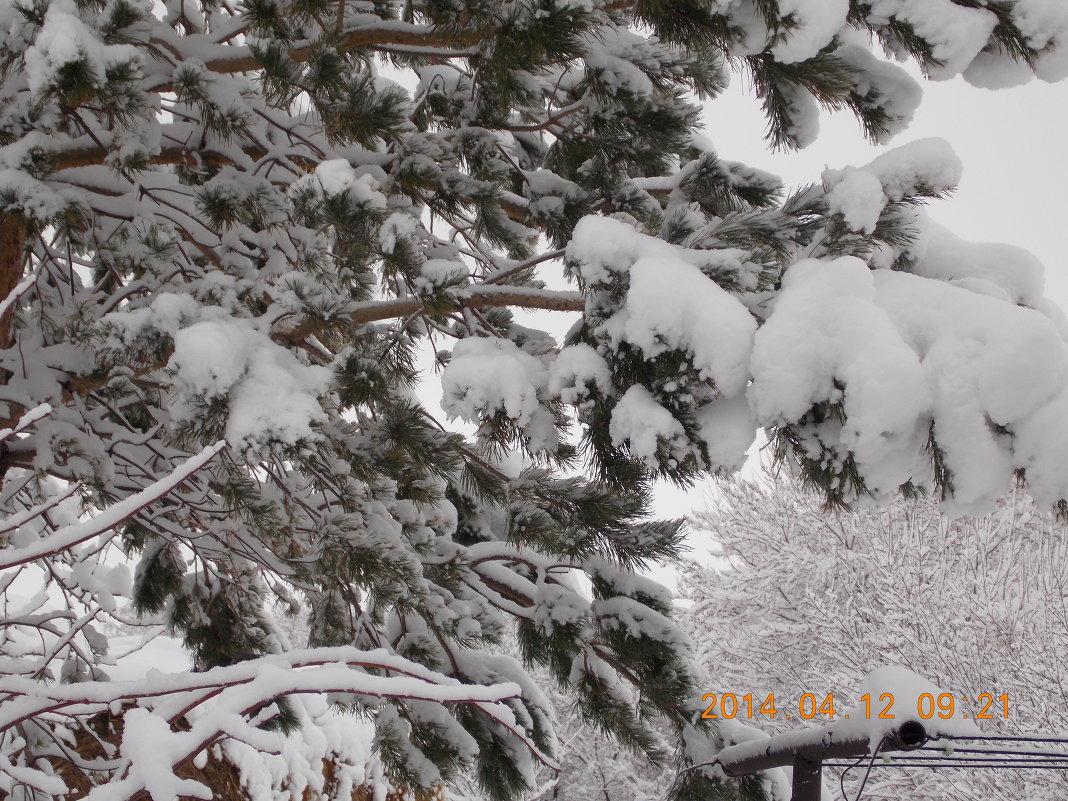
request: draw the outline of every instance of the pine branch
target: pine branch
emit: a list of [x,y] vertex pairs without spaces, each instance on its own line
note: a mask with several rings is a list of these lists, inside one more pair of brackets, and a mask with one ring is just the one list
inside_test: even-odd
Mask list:
[[[585,296],[578,292],[556,291],[522,287],[481,283],[457,292],[454,310],[502,307],[578,312],[585,309]],[[354,326],[390,319],[401,318],[427,309],[423,301],[417,298],[402,298],[398,299],[364,303],[349,316]],[[274,338],[293,344],[317,334],[327,326],[328,322],[308,319],[289,329],[276,329],[273,333]],[[436,305],[434,313],[441,313]]]
[[115,528],[177,487],[226,448],[226,442],[218,442],[186,460],[182,465],[140,492],[110,506],[89,520],[67,525],[30,545],[14,549],[0,549],[0,570],[4,570],[67,551],[77,545]]
[[[479,30],[442,30],[435,27],[383,20],[375,24],[353,27],[340,34],[335,46],[340,53],[363,49],[444,58],[467,58],[477,55],[477,51],[464,49],[483,40],[487,34]],[[181,37],[167,48],[173,52],[181,53],[183,49],[195,51],[209,71],[220,74],[248,72],[261,69],[262,65],[249,48],[230,45],[216,45],[203,51],[201,47],[189,47],[199,43],[186,41],[197,37]],[[318,41],[304,40],[290,45],[285,53],[293,63],[305,63],[312,59],[319,45]],[[151,90],[157,92],[172,92],[176,86],[171,79],[161,77],[160,82],[151,84]]]
[[[458,293],[454,309],[498,307],[537,309],[551,311],[582,312],[585,307],[585,297],[579,292],[554,291],[512,286],[479,284]],[[357,326],[385,320],[402,318],[427,310],[422,300],[415,298],[402,298],[393,300],[375,301],[361,304],[351,316],[351,322]],[[276,341],[296,347],[331,326],[329,321],[307,319],[290,328],[278,327],[271,335]],[[111,380],[111,376],[82,376],[69,379],[64,386],[62,399],[65,404],[76,397],[84,397],[104,386]],[[130,377],[144,376],[163,368],[173,352],[167,348],[155,362],[129,369]],[[14,412],[6,417],[0,417],[0,426],[10,427],[17,424],[25,412],[18,404],[8,403]],[[434,313],[442,313],[436,306]]]

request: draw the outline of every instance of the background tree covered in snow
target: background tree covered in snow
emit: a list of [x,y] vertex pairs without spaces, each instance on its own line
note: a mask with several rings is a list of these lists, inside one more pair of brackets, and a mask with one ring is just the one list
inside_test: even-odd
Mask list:
[[[987,86],[1068,75],[1068,8],[1056,0],[689,0],[682,2],[375,0],[0,0],[0,442],[4,616],[0,716],[0,790],[23,797],[66,793],[57,760],[93,784],[92,799],[211,795],[201,783],[171,774],[223,737],[266,752],[302,717],[300,695],[326,692],[372,719],[379,756],[394,782],[432,789],[470,762],[491,798],[516,797],[557,750],[549,703],[519,662],[537,665],[577,701],[584,716],[627,747],[664,760],[651,728],[667,726],[682,764],[705,761],[723,742],[700,712],[689,639],[671,619],[668,593],[634,571],[678,551],[679,523],[647,520],[649,482],[736,469],[758,425],[767,428],[778,452],[834,503],[930,491],[960,511],[988,507],[1018,475],[1046,507],[1068,497],[1068,381],[1063,318],[1042,299],[1041,268],[1021,250],[966,244],[923,218],[917,206],[952,189],[961,168],[944,142],[917,142],[788,193],[773,176],[720,156],[696,125],[698,102],[713,98],[733,72],[749,76],[767,115],[770,145],[792,149],[812,141],[819,107],[854,112],[865,135],[881,143],[905,127],[921,92],[885,55],[913,59],[934,80],[960,75]],[[109,681],[108,620],[177,631],[194,655],[194,674]],[[89,759],[69,752],[88,716],[123,716],[121,746]],[[759,780],[740,787],[696,770],[672,791],[678,799],[761,795]],[[516,321],[518,308],[571,312],[576,322],[563,343]],[[430,357],[442,369],[444,418],[415,394]],[[272,619],[281,609],[310,615],[308,642],[292,642]],[[490,654],[513,622],[521,660]],[[377,74],[385,61],[411,78],[411,92]]]
[[[679,593],[689,603],[679,622],[695,641],[699,662],[709,668],[712,691],[774,695],[781,709],[796,708],[801,693],[833,694],[839,711],[858,703],[858,688],[867,673],[888,664],[904,665],[958,698],[1009,694],[1010,716],[980,721],[984,733],[1037,735],[1063,732],[1068,706],[1068,682],[1062,657],[1068,647],[1068,525],[1017,489],[1000,500],[988,515],[950,520],[941,514],[934,499],[899,500],[888,506],[828,515],[819,497],[789,477],[764,474],[758,482],[722,481],[717,501],[697,516],[696,528],[720,545],[718,567],[682,562]],[[1066,779],[1058,770],[876,770],[868,780],[863,798],[987,799],[1013,798],[1043,801],[1065,797]],[[780,716],[752,721],[770,734],[798,727]],[[977,708],[957,710],[974,719]]]

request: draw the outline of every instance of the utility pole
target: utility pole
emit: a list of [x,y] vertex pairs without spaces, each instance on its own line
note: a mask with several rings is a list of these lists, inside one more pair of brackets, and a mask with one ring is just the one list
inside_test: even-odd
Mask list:
[[924,725],[909,719],[893,729],[878,743],[873,744],[870,735],[849,724],[781,734],[764,740],[749,741],[726,747],[718,754],[716,762],[728,776],[737,777],[777,767],[793,766],[793,777],[791,801],[821,801],[821,778],[823,761],[829,759],[857,758],[877,752],[910,751],[920,748],[930,740]]

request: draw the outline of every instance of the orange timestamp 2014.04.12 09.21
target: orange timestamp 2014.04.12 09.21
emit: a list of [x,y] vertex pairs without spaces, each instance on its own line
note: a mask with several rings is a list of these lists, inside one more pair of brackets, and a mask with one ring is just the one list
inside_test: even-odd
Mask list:
[[739,694],[728,692],[723,694],[705,693],[701,700],[707,707],[701,716],[710,719],[721,718],[726,719],[764,717],[773,718],[778,716],[808,720],[821,716],[847,718],[854,716],[864,718],[893,719],[897,717],[927,719],[938,718],[946,720],[954,717],[992,720],[998,717],[1008,718],[1010,707],[1009,694],[980,693],[973,698],[946,693],[923,693],[915,698],[915,704],[900,702],[889,692],[876,695],[866,693],[860,696],[859,704],[845,712],[839,713],[834,694],[801,693],[795,707],[792,701],[786,706],[777,706],[775,693],[768,693],[761,698],[751,693]]

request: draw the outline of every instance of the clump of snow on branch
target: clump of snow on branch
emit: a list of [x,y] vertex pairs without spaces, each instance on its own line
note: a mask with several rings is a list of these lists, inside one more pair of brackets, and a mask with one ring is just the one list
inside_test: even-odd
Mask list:
[[756,324],[748,309],[736,298],[707,277],[695,266],[681,259],[639,257],[629,269],[630,286],[622,309],[603,325],[612,342],[625,342],[638,346],[649,360],[669,349],[685,350],[693,354],[693,363],[703,378],[710,379],[723,394],[731,396],[743,389],[749,373],[748,357]]
[[663,447],[677,460],[685,456],[686,450],[685,433],[682,426],[669,411],[659,404],[643,386],[636,385],[628,389],[613,409],[609,432],[614,445],[620,446],[628,442],[633,455],[652,467],[658,463],[658,451]]
[[792,63],[806,60],[814,57],[833,40],[836,34],[846,26],[849,4],[848,0],[783,0],[778,4],[781,17],[791,16],[796,27],[792,27],[783,41],[772,47],[772,52],[778,62],[785,63]]
[[194,399],[227,398],[229,415],[226,431],[231,444],[239,444],[273,440],[289,443],[314,436],[310,424],[326,419],[318,398],[325,393],[332,379],[332,373],[325,367],[301,363],[292,352],[277,345],[262,333],[235,320],[203,320],[179,331],[174,335],[174,353],[169,364],[175,373],[176,400],[172,409],[177,419],[195,416]]
[[858,32],[847,29],[839,33],[839,37],[844,43],[834,51],[834,56],[858,72],[854,80],[856,93],[875,103],[886,115],[886,131],[878,136],[877,142],[884,143],[908,127],[922,99],[922,88],[910,74],[897,65],[881,60],[871,51],[867,38]]
[[580,404],[588,397],[592,388],[596,388],[604,395],[610,394],[612,390],[610,368],[602,356],[592,347],[583,343],[579,343],[562,349],[551,364],[548,387],[551,394],[558,396],[565,404]]
[[49,5],[45,13],[44,22],[33,43],[25,52],[26,79],[32,92],[44,92],[55,84],[59,72],[72,65],[83,66],[99,86],[105,83],[107,70],[119,63],[133,61],[139,58],[138,51],[132,46],[120,44],[103,44],[79,17],[77,6],[72,0],[57,0]]
[[963,167],[950,145],[942,139],[929,138],[896,148],[880,156],[864,167],[827,170],[822,174],[830,211],[841,215],[852,229],[869,234],[873,232],[887,203],[922,193],[929,195],[949,192],[959,184]]
[[313,188],[317,185],[327,197],[346,195],[358,204],[377,209],[386,209],[386,197],[378,189],[378,182],[370,172],[359,172],[345,159],[333,159],[319,163],[313,174],[294,182],[291,191],[295,191],[303,187],[309,186]]
[[443,400],[442,405],[451,418],[458,417],[475,423],[483,416],[501,412],[513,419],[529,438],[531,449],[538,450],[551,448],[559,441],[552,414],[540,401],[545,392],[549,375],[547,366],[542,360],[524,351],[510,340],[487,337],[469,337],[458,342],[454,348],[451,359],[442,377]]
[[746,460],[748,451],[756,437],[753,416],[745,392],[734,397],[717,399],[698,410],[697,417],[700,434],[708,450],[708,458],[715,469],[729,471],[740,469]]

